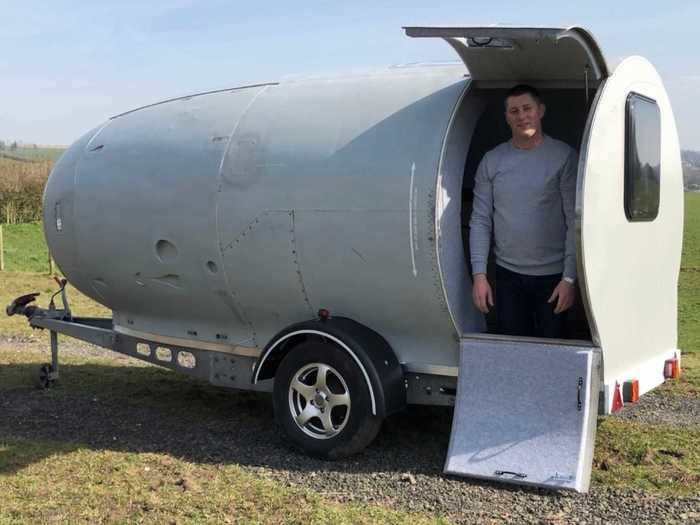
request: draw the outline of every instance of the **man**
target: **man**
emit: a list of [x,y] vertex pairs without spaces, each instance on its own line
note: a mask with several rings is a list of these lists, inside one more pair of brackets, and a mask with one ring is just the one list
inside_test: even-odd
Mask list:
[[[564,336],[565,314],[575,300],[576,259],[574,230],[577,154],[569,145],[543,134],[541,124],[546,109],[536,89],[527,85],[517,85],[508,91],[505,102],[505,118],[512,131],[512,139],[486,153],[478,168],[475,180],[473,210],[470,222],[470,248],[474,284],[473,299],[477,308],[485,314],[496,304],[498,331],[502,334],[560,338]],[[495,238],[495,298],[486,273],[492,230]]]

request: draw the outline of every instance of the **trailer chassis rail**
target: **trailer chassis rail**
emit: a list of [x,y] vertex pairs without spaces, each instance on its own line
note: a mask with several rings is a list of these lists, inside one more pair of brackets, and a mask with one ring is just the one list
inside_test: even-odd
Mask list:
[[254,385],[250,382],[251,374],[257,359],[255,356],[201,349],[162,343],[140,338],[115,331],[112,318],[82,317],[74,317],[70,311],[65,292],[65,281],[59,281],[61,288],[54,296],[61,293],[64,308],[56,308],[52,297],[48,310],[31,304],[39,294],[35,293],[17,297],[6,309],[7,315],[26,315],[32,328],[49,330],[50,337],[51,361],[40,366],[38,376],[38,387],[49,388],[59,379],[58,333],[125,355],[186,374],[222,387],[261,391],[272,391],[271,381],[264,381]]

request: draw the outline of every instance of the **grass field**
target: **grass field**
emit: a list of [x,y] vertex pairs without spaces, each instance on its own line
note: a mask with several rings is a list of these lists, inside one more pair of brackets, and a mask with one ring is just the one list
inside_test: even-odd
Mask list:
[[683,246],[682,267],[684,270],[691,269],[700,270],[700,193],[685,193],[685,200],[684,240]]
[[679,347],[685,352],[700,352],[700,193],[685,193],[685,211],[683,251],[679,281]]
[[13,150],[7,149],[0,151],[0,154],[9,156],[9,157],[29,160],[34,161],[56,161],[62,154],[65,150],[65,148],[55,147],[39,147],[35,148],[31,147],[19,147]]
[[[157,454],[107,448],[91,448],[75,443],[4,437],[0,428],[0,493],[4,494],[0,510],[0,523],[19,523],[77,521],[224,522],[232,516],[243,522],[431,523],[440,521],[439,516],[400,513],[381,506],[333,503],[309,491],[283,485],[252,473],[234,463],[221,465],[192,461],[164,453]],[[646,493],[691,496],[700,494],[700,424],[680,428],[657,424],[642,424],[606,417],[599,419],[592,479],[594,487],[617,487],[641,489]],[[679,345],[684,353],[682,378],[658,388],[664,396],[700,399],[700,194],[686,194],[684,245],[679,285]],[[157,368],[127,360],[117,361],[108,358],[67,356],[62,362],[67,365],[71,390],[101,391],[117,404],[138,407],[139,399],[133,399],[133,391],[148,383],[151,402],[161,403],[170,411],[184,410],[172,396],[187,379]],[[33,272],[46,272],[45,248],[38,224],[6,227],[6,261],[11,272],[0,273],[0,304],[5,305],[14,297],[32,291],[42,292],[42,306],[56,287],[48,275]],[[46,352],[0,352],[0,403],[3,391],[26,388],[27,370],[46,359]],[[46,333],[31,330],[24,318],[0,316],[0,339],[10,337],[22,340],[46,340]],[[74,311],[82,315],[109,315],[108,311],[73,289],[69,291]],[[45,394],[56,398],[68,395],[60,389]],[[192,406],[192,418],[207,406]]]
[[376,505],[344,504],[334,503],[309,490],[287,487],[247,472],[235,465],[217,465],[192,463],[164,454],[123,452],[110,450],[93,450],[76,445],[20,440],[4,440],[0,439],[0,489],[3,493],[3,503],[0,509],[0,523],[154,523],[261,523],[406,524],[448,523],[443,520],[429,516],[396,511]]
[[43,230],[40,224],[36,223],[2,225],[4,248],[5,270],[9,272],[49,273],[48,250],[44,240]]

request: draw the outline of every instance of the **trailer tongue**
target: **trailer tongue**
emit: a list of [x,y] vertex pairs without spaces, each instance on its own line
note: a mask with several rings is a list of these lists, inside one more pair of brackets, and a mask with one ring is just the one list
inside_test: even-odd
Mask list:
[[595,437],[600,371],[600,349],[571,341],[546,343],[474,337],[462,339],[460,346],[460,370],[451,437],[445,468],[446,473],[513,483],[574,490],[584,492],[588,490]]
[[177,344],[173,341],[161,344],[129,335],[115,328],[112,318],[76,317],[71,314],[65,291],[65,282],[61,282],[60,294],[63,300],[63,308],[56,308],[52,300],[47,310],[31,304],[39,293],[29,294],[16,298],[6,309],[7,315],[25,315],[32,327],[50,330],[51,356],[51,363],[43,364],[40,368],[38,378],[39,385],[44,388],[50,387],[59,377],[58,344],[58,334],[69,336],[100,347],[193,376],[218,386],[251,390],[266,391],[271,389],[269,382],[263,382],[257,385],[250,384],[251,371],[259,355],[253,351],[248,355],[241,355],[242,348],[235,354],[223,345],[211,345],[211,349],[195,349]]

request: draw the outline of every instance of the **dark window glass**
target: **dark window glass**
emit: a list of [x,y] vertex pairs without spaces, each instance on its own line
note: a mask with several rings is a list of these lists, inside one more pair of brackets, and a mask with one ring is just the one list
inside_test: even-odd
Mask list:
[[624,202],[626,215],[629,221],[653,221],[658,214],[660,189],[660,170],[661,130],[660,111],[655,101],[635,93],[631,93],[627,98],[626,111],[625,189],[624,194]]

